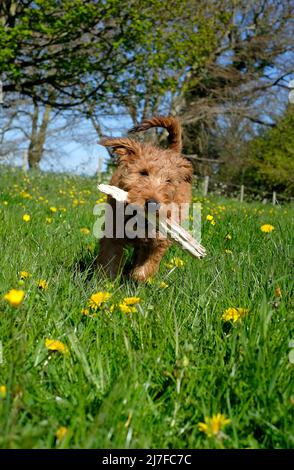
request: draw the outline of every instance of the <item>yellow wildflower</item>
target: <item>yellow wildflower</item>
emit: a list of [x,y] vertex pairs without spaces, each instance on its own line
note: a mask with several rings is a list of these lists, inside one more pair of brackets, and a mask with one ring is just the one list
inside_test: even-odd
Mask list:
[[217,414],[212,416],[211,418],[206,416],[204,419],[204,422],[199,422],[198,425],[198,429],[209,437],[216,436],[218,436],[221,431],[222,431],[223,427],[229,424],[230,423],[230,419],[226,418],[224,414],[219,413]]
[[228,254],[232,254],[232,250],[228,249],[225,249],[225,253]]
[[57,351],[63,354],[64,354],[68,353],[68,349],[66,345],[62,342],[58,340],[55,340],[47,338],[45,340],[45,344],[46,348],[50,351]]
[[49,217],[47,217],[46,220],[47,223],[50,224],[52,223],[53,219]]
[[231,234],[227,234],[225,238],[227,240],[232,240],[232,238]]
[[125,303],[127,305],[133,305],[138,303],[142,300],[141,299],[140,297],[126,297],[123,299],[123,303]]
[[273,226],[269,224],[265,224],[261,226],[260,229],[261,231],[265,233],[269,233],[273,231],[274,230],[274,226]]
[[211,222],[211,225],[215,226],[213,225],[216,225],[216,221],[214,220],[215,219],[211,220],[210,224]]
[[45,280],[41,279],[38,281],[38,285],[39,289],[44,290],[46,290],[48,287],[48,282]]
[[161,282],[159,285],[160,288],[164,289],[168,287],[168,284],[164,282]]
[[126,303],[122,302],[123,303],[119,303],[119,307],[122,313],[129,314],[129,313],[133,313],[137,312],[137,311],[136,307],[131,305],[127,305]]
[[56,437],[58,441],[62,441],[66,435],[68,431],[67,427],[63,426],[62,426],[58,428],[55,434]]
[[0,385],[0,398],[5,399],[7,394],[7,387],[4,385]]
[[89,307],[93,309],[97,309],[99,307],[111,297],[111,294],[107,292],[97,292],[91,296],[88,302]]
[[57,212],[57,208],[53,206],[49,208],[52,213],[56,213]]
[[20,271],[20,278],[21,280],[25,280],[29,278],[30,276],[31,278],[31,274],[28,272],[24,271]]
[[23,301],[25,294],[26,293],[22,290],[11,289],[4,297],[4,298],[11,306],[16,307],[20,305]]
[[23,221],[28,222],[32,219],[31,218],[29,214],[24,214],[22,218]]
[[82,314],[88,316],[90,312],[89,309],[85,308],[84,307],[81,311]]
[[166,266],[170,269],[174,267],[183,267],[184,265],[185,264],[183,260],[178,257],[174,257],[172,258],[170,263],[166,263]]
[[214,218],[212,215],[208,214],[206,218],[207,221],[212,221]]
[[90,231],[89,229],[84,227],[85,228],[81,228],[80,231],[82,234],[87,235],[91,232]]
[[275,288],[275,297],[279,298],[280,297],[282,296],[281,288],[278,286]]
[[231,307],[231,308],[226,309],[222,316],[222,318],[224,321],[228,321],[232,320],[234,323],[241,319],[248,311],[248,309],[240,308],[235,308]]

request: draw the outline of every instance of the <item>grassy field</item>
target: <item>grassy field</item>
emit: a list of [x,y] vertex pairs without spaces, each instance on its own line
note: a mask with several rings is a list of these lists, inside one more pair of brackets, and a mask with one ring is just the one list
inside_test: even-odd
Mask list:
[[[173,247],[164,258],[159,275],[148,285],[138,286],[131,282],[109,282],[90,268],[99,245],[92,234],[95,201],[100,199],[94,179],[37,174],[25,176],[19,172],[0,168],[0,246],[1,250],[0,299],[0,448],[293,448],[293,422],[294,401],[293,372],[289,343],[294,337],[291,298],[291,255],[293,208],[244,203],[212,197],[202,200],[202,242],[209,253],[204,260],[194,260],[180,249]],[[26,296],[18,307],[12,306],[4,296],[12,289],[23,290]],[[96,309],[89,307],[89,299],[97,292],[106,292],[112,295]],[[230,308],[246,309],[226,312],[236,315],[236,321],[223,319],[223,313]],[[270,223],[275,229],[265,234],[259,227]],[[123,308],[134,296],[140,298],[129,309]]]

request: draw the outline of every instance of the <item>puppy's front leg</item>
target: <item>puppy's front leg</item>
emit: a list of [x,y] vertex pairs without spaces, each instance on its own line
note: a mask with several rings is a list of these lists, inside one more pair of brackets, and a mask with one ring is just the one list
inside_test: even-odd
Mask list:
[[100,248],[98,257],[97,264],[101,266],[105,272],[111,279],[115,279],[122,269],[123,265],[123,257],[124,241],[121,239],[112,239],[104,237],[100,242]]
[[166,250],[170,244],[166,239],[165,241],[152,243],[145,245],[140,245],[135,248],[135,257],[133,266],[130,276],[135,280],[139,282],[145,282],[151,277],[156,274],[159,268],[160,262]]

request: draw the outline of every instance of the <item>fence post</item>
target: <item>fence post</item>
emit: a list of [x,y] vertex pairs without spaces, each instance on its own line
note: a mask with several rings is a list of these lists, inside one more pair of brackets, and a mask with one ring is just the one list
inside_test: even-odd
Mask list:
[[244,199],[244,185],[241,185],[240,198],[240,202],[242,203]]
[[209,182],[209,176],[205,176],[204,179],[204,188],[203,192],[204,196],[207,196],[208,192]]
[[28,164],[28,150],[26,149],[24,149],[23,153],[22,164],[22,168],[23,172],[27,172]]
[[98,162],[97,177],[99,184],[102,180],[102,176],[101,172],[102,173],[103,157],[99,157],[98,160]]
[[274,206],[277,202],[277,195],[275,190],[273,193],[272,199],[272,203]]

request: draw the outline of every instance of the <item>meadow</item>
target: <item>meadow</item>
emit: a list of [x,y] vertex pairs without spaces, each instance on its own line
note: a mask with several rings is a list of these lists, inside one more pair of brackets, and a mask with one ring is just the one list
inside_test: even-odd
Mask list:
[[146,285],[139,285],[127,280],[111,282],[93,270],[93,262],[98,251],[98,242],[92,234],[95,217],[93,213],[95,202],[103,200],[94,178],[34,173],[26,174],[2,167],[0,177],[0,239],[1,259],[0,282],[0,448],[292,448],[294,443],[293,430],[294,391],[293,386],[293,311],[293,273],[291,263],[293,256],[293,205],[277,206],[247,203],[211,196],[203,199],[195,193],[195,201],[202,202],[202,244],[206,247],[207,257],[196,261],[175,245],[165,256],[159,274]]

